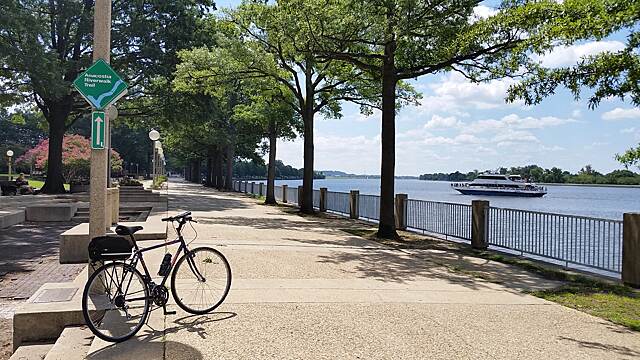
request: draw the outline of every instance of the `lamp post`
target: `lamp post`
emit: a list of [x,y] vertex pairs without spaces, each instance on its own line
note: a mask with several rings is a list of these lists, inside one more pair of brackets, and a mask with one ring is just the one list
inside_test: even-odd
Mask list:
[[160,138],[160,134],[157,130],[153,129],[148,133],[149,138],[153,143],[153,149],[152,170],[152,178],[154,182],[155,183],[157,160],[157,143],[156,143]]
[[7,150],[6,154],[8,158],[8,171],[9,181],[12,181],[12,158],[14,154],[15,153],[11,150]]

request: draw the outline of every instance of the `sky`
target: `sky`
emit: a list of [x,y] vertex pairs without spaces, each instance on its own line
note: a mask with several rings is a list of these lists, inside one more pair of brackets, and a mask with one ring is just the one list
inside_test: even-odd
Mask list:
[[[473,84],[455,72],[421,77],[410,83],[423,95],[419,105],[402,108],[396,118],[396,175],[416,175],[425,173],[481,170],[536,164],[546,168],[558,167],[575,173],[588,163],[601,173],[623,168],[613,157],[640,142],[640,109],[617,99],[606,99],[594,110],[589,109],[585,98],[577,100],[563,88],[537,106],[527,106],[520,102],[508,104],[504,101],[507,89],[513,80],[497,80],[489,83]],[[358,105],[344,103],[341,119],[325,119],[320,114],[316,116],[314,129],[315,170],[337,170],[360,174],[380,174],[380,141],[381,117],[379,111],[368,117],[360,114]],[[547,66],[556,67],[574,64],[583,56],[622,49],[625,36],[620,34],[601,41],[593,41],[557,48],[540,59]],[[277,158],[294,167],[303,167],[302,138],[293,141],[279,141]],[[490,14],[493,10],[488,6],[482,5],[476,9],[479,15]],[[233,6],[237,1],[218,1],[218,6]]]

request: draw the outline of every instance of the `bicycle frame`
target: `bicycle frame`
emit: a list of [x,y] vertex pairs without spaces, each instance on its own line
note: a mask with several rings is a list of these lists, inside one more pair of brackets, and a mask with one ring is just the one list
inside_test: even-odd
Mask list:
[[[139,260],[144,272],[144,280],[147,286],[153,283],[151,274],[148,269],[143,257],[143,253],[174,244],[179,244],[177,253],[175,255],[172,259],[169,269],[163,277],[161,283],[155,286],[164,286],[173,268],[183,251],[186,255],[189,251],[189,250],[183,236],[182,236],[181,231],[186,222],[182,220],[177,228],[178,238],[174,240],[144,248],[140,248],[132,235],[130,237],[134,245],[135,250],[127,261],[129,261],[129,265],[136,269]],[[187,257],[187,263],[199,281],[204,281],[204,277],[202,276],[190,257]],[[138,300],[141,298],[135,298],[133,299],[128,299],[131,301]]]

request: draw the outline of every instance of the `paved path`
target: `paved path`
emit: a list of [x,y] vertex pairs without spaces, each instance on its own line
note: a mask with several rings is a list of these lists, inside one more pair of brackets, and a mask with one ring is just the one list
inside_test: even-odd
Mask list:
[[[563,359],[640,358],[640,335],[595,317],[518,292],[522,287],[553,285],[517,269],[476,259],[464,259],[452,253],[395,250],[341,231],[341,226],[326,220],[286,213],[277,208],[258,205],[256,201],[239,194],[227,194],[185,183],[173,183],[170,188],[170,211],[192,210],[199,223],[195,225],[199,238],[192,244],[214,245],[227,256],[232,266],[234,278],[231,292],[227,300],[215,313],[204,316],[191,316],[178,309],[178,314],[164,318],[159,312],[152,313],[151,328],[144,328],[134,340],[115,345],[95,343],[89,358],[244,359],[459,359]],[[477,265],[504,272],[506,281],[502,284],[490,283],[451,269],[447,262],[470,261]]]

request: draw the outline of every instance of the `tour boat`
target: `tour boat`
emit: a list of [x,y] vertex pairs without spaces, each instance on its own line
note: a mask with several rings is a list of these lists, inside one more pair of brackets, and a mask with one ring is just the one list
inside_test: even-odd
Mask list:
[[542,197],[547,193],[546,188],[539,186],[534,183],[527,182],[518,175],[485,174],[481,174],[474,180],[470,182],[460,183],[451,183],[452,188],[465,195],[498,196]]

